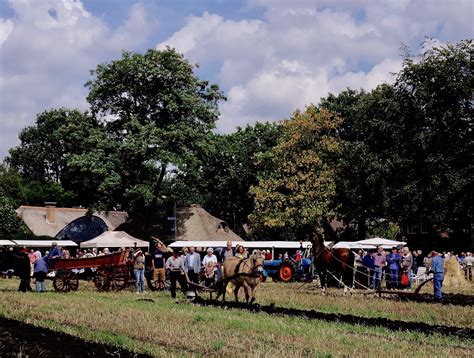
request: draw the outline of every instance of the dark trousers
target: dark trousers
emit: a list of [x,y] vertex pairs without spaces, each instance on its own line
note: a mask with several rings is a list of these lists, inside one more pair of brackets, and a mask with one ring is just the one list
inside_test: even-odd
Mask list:
[[185,291],[187,287],[185,276],[181,271],[171,271],[170,274],[170,289],[172,298],[176,298],[176,284],[178,281],[183,292],[184,291]]
[[397,269],[391,269],[389,270],[390,274],[390,288],[397,288],[398,286],[398,280],[399,270]]
[[188,270],[188,275],[189,281],[194,283],[199,284],[199,282],[198,273],[191,269]]
[[32,291],[32,289],[30,285],[30,277],[28,276],[26,277],[20,278],[20,284],[18,290],[22,292]]
[[439,302],[440,301],[442,300],[442,293],[441,291],[444,278],[444,274],[440,273],[435,273],[434,276],[433,284],[434,288],[434,295],[435,301]]
[[472,266],[466,266],[465,271],[465,276],[467,280],[472,281],[472,273],[473,269]]

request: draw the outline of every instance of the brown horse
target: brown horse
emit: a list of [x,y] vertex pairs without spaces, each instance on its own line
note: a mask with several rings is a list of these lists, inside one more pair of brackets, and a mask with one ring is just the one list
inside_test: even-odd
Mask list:
[[225,260],[222,267],[223,281],[224,283],[218,295],[217,300],[222,293],[224,302],[225,301],[226,287],[228,282],[232,282],[235,286],[234,289],[235,301],[238,302],[238,293],[241,287],[243,287],[245,292],[246,302],[250,304],[254,303],[255,297],[256,289],[260,282],[260,276],[263,271],[263,266],[264,256],[262,252],[256,249],[249,258],[242,260],[236,257]]
[[324,244],[322,235],[316,233],[314,240],[312,241],[313,251],[313,264],[320,279],[324,295],[326,291],[327,279],[327,274],[330,273],[336,277],[341,277],[344,288],[344,295],[347,294],[347,289],[352,288],[353,282],[354,267],[355,255],[351,250],[343,248],[327,248]]

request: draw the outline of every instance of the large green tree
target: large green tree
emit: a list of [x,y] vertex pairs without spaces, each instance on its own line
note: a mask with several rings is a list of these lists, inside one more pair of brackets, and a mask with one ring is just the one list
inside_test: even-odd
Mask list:
[[255,198],[255,209],[250,218],[254,228],[260,230],[289,231],[298,238],[309,238],[322,223],[333,214],[332,209],[332,203],[336,190],[335,178],[338,170],[338,160],[341,149],[340,140],[335,136],[335,132],[341,122],[340,118],[326,110],[311,105],[303,112],[297,111],[290,120],[282,122],[282,132],[277,145],[266,154],[262,155],[267,164],[267,170],[263,172],[258,184],[250,189]]
[[280,125],[272,123],[259,123],[241,128],[238,128],[236,132],[224,135],[214,134],[209,138],[207,149],[201,152],[199,169],[195,171],[199,176],[195,178],[190,178],[190,187],[194,187],[201,195],[201,201],[204,207],[213,214],[227,221],[233,230],[242,235],[245,234],[243,225],[248,223],[248,215],[252,213],[254,208],[254,201],[249,191],[250,187],[258,183],[258,176],[262,167],[258,158],[259,153],[266,152],[278,143]]
[[418,223],[424,221],[435,225],[440,229],[459,229],[467,226],[473,213],[474,173],[473,155],[474,151],[472,86],[474,82],[472,56],[473,40],[465,40],[457,43],[434,47],[430,41],[424,44],[424,49],[416,59],[407,56],[397,77],[395,88],[403,100],[403,105],[406,109],[401,119],[405,128],[404,136],[406,157],[411,163],[411,170],[405,174],[410,176],[413,189],[411,200],[407,199],[409,206],[401,215],[402,220]]
[[[339,114],[344,120],[337,132],[343,143],[340,173],[337,177],[337,193],[334,204],[337,209],[338,217],[349,223],[357,224],[358,239],[364,239],[367,232],[367,222],[383,218],[399,217],[393,205],[393,201],[405,202],[406,197],[411,194],[410,184],[406,179],[407,162],[404,146],[404,129],[400,119],[403,107],[395,90],[390,85],[381,85],[371,92],[347,90],[336,96],[331,94],[321,101],[321,106]],[[404,193],[399,191],[399,187],[405,187]]]
[[144,54],[124,52],[121,59],[98,65],[93,73],[95,77],[86,84],[90,91],[87,98],[91,106],[92,113],[98,116],[104,125],[106,136],[102,139],[100,133],[95,137],[97,148],[71,158],[73,165],[78,172],[93,173],[99,184],[99,190],[102,194],[100,203],[108,208],[115,207],[119,203],[121,207],[132,212],[146,212],[161,203],[160,191],[167,172],[171,170],[185,173],[197,167],[197,154],[206,144],[206,140],[218,117],[218,103],[225,98],[217,85],[210,85],[196,76],[192,65],[181,55],[171,48],[161,51],[149,50]]

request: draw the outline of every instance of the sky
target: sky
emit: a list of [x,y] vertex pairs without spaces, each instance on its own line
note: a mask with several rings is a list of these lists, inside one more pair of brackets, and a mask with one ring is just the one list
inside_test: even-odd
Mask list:
[[217,123],[217,130],[222,133],[232,132],[238,127],[257,122],[281,120],[290,117],[291,113],[312,103],[316,104],[329,93],[337,93],[346,88],[369,90],[384,82],[390,83],[401,67],[401,45],[406,45],[416,54],[425,38],[432,38],[431,44],[453,43],[473,37],[474,1],[466,0],[181,0],[0,0],[0,160],[8,154],[8,149],[18,144],[18,134],[21,129],[35,122],[36,114],[55,107],[87,109],[85,82],[92,78],[90,73],[98,64],[119,59],[123,50],[145,53],[148,48],[162,49],[168,46],[175,48],[194,64],[200,64],[196,72],[200,78],[219,84],[228,100],[220,105],[221,116]]

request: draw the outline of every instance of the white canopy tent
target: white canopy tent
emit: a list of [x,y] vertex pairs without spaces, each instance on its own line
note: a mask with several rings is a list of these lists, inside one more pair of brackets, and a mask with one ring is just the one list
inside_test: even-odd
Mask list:
[[352,249],[356,249],[363,248],[361,245],[355,242],[339,241],[341,242],[337,242],[333,247],[334,248],[341,248]]
[[[242,245],[247,248],[261,248],[268,249],[273,248],[292,249],[296,249],[300,248],[300,243],[296,241],[232,241],[232,246],[235,247],[238,245]],[[190,246],[203,248],[210,247],[216,248],[221,247],[226,247],[227,241],[181,241],[177,241],[167,246],[174,248],[190,247]],[[302,243],[304,249],[311,245],[311,242],[305,242]]]
[[123,231],[107,231],[93,239],[80,243],[81,248],[106,248],[117,248],[121,247],[128,248],[139,247],[143,248],[144,247],[149,248],[149,242],[138,239],[130,235]]
[[0,240],[0,246],[14,246],[17,245],[13,242],[9,240]]
[[52,247],[52,242],[57,242],[58,246],[63,247],[73,247],[78,246],[74,241],[68,240],[14,240],[13,245],[29,247]]
[[355,247],[365,248],[372,249],[370,248],[375,248],[379,246],[381,246],[385,249],[390,249],[397,246],[401,245],[405,245],[406,243],[399,241],[391,240],[383,238],[378,237],[374,237],[369,239],[357,241],[352,244],[360,245]]

